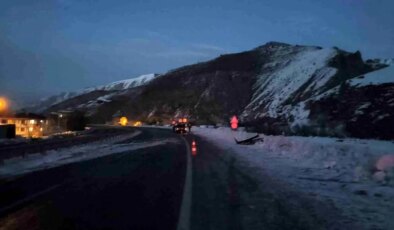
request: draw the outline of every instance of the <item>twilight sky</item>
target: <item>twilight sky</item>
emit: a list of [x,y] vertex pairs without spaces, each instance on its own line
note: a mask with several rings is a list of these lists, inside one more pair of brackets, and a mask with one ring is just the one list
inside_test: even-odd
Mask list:
[[394,13],[394,1],[390,0],[200,0],[189,1],[185,0],[106,0],[0,0],[0,96],[8,96],[18,103],[35,100],[43,96],[107,83],[148,73],[162,73],[176,67],[210,59],[220,54],[247,50],[271,41],[279,41],[294,44],[317,45],[328,47],[336,46],[349,51],[361,50],[365,58],[381,57],[382,58],[394,58]]

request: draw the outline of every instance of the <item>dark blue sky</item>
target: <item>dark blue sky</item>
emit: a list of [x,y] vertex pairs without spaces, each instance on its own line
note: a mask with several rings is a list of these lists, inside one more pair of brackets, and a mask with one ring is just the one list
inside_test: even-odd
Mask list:
[[326,47],[336,46],[349,51],[361,50],[365,58],[377,57],[388,58],[394,57],[394,13],[394,1],[387,0],[225,0],[172,1],[168,0],[122,0],[118,1],[88,0],[1,0],[0,5],[0,95],[10,96],[15,100],[35,99],[50,94],[92,86],[153,72],[162,73],[173,68],[213,58],[222,53],[236,52],[250,49],[270,41],[280,41],[295,44],[318,45]]

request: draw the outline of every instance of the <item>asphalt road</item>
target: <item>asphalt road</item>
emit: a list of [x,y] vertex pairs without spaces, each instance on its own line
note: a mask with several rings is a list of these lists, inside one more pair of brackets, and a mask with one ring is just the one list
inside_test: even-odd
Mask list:
[[[176,229],[182,197],[185,173],[186,147],[180,140],[179,142],[122,153],[33,173],[22,177],[0,186],[0,206],[2,210],[0,224],[0,229]],[[156,130],[144,129],[142,133],[131,141],[136,142],[145,142],[169,138],[180,138],[166,130]]]
[[[142,134],[118,144],[158,141],[168,139],[177,140],[161,145],[127,151],[95,159],[28,174],[6,183],[0,184],[0,229],[177,229],[181,213],[187,212],[185,223],[193,230],[204,229],[343,229],[347,223],[338,221],[336,214],[320,205],[303,198],[266,177],[263,184],[252,169],[206,140],[193,135],[180,136],[164,129],[139,128]],[[191,173],[191,191],[185,190],[185,182],[190,144],[194,140],[197,144],[197,154],[192,156]],[[190,193],[191,201],[189,205],[185,205],[185,192]],[[318,214],[315,206],[320,209]]]

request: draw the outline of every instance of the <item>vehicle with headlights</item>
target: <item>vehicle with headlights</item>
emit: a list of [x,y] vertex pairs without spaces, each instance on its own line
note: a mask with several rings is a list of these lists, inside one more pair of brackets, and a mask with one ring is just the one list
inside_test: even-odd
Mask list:
[[189,133],[191,130],[191,125],[187,118],[181,118],[176,121],[173,121],[172,124],[173,128],[173,132],[183,134]]

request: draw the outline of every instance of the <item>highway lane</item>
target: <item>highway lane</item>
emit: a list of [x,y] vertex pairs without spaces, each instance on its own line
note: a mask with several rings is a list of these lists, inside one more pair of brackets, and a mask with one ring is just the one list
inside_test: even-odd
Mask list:
[[[146,142],[146,143],[169,139],[177,140],[162,145],[136,150],[127,151],[92,160],[62,166],[29,174],[7,183],[0,185],[0,229],[177,229],[181,207],[191,215],[186,221],[192,230],[215,229],[356,229],[332,209],[318,202],[305,198],[300,194],[291,190],[267,176],[263,178],[229,152],[220,148],[201,137],[190,134],[183,137],[165,129],[139,128],[142,132],[139,136],[117,143],[121,145]],[[192,157],[191,198],[190,206],[182,205],[187,165],[187,150],[193,141],[197,142],[197,154]],[[187,146],[181,138],[185,138]]]
[[0,229],[176,229],[181,203],[186,167],[186,148],[180,137],[167,130],[142,129],[143,133],[129,142],[143,142],[171,138],[178,138],[178,142],[127,152],[120,153],[96,159],[32,173],[0,186],[0,205],[3,211],[0,218]]

